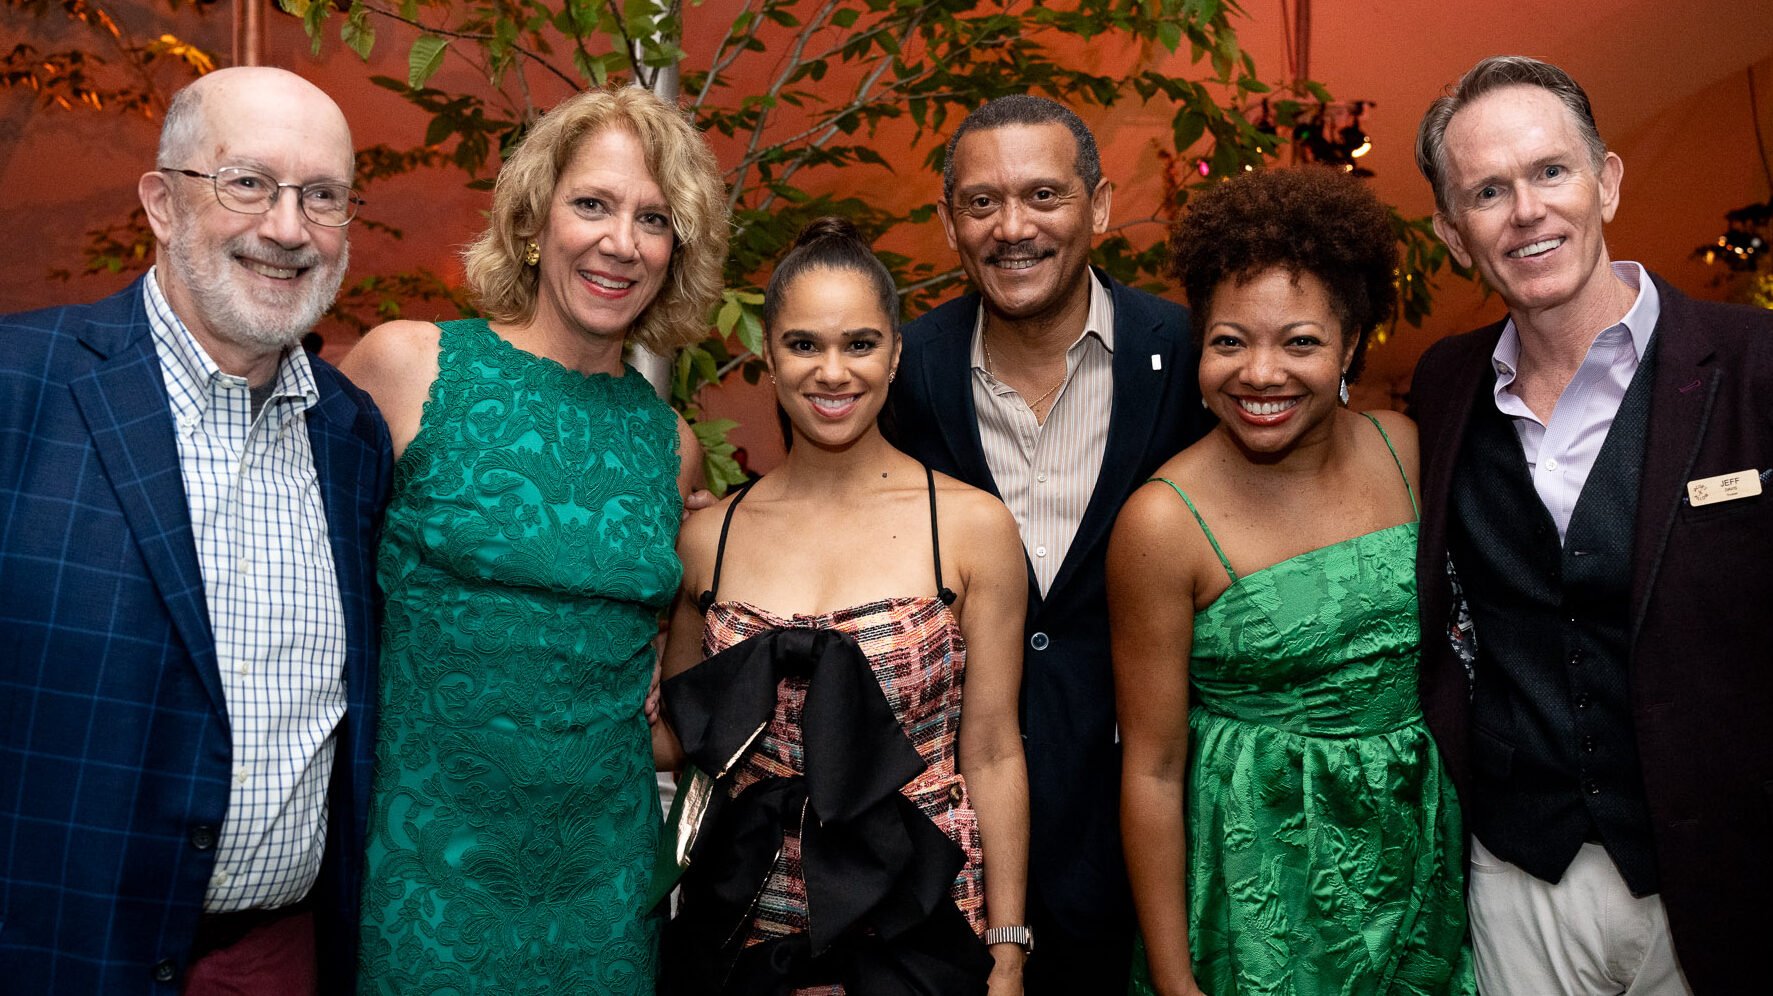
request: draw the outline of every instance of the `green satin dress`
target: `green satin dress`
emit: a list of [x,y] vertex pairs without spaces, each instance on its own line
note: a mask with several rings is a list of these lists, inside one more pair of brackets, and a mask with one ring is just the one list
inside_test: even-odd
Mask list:
[[386,597],[376,769],[364,890],[360,989],[378,993],[653,994],[659,927],[644,908],[661,820],[644,704],[654,660],[651,643],[682,570],[673,548],[681,511],[677,422],[639,374],[586,376],[515,348],[476,320],[442,324],[440,366],[417,435],[398,462],[379,558],[379,580]]
[[[1189,764],[1186,793],[1188,923],[1195,976],[1209,996],[1354,996],[1358,994],[1473,994],[1464,895],[1464,836],[1455,795],[1419,709],[1416,571],[1417,521],[1354,537],[1238,578],[1192,502],[1166,479],[1193,512],[1231,578],[1231,587],[1195,617],[1190,673]],[[1141,948],[1136,952],[1132,994],[1152,994]]]

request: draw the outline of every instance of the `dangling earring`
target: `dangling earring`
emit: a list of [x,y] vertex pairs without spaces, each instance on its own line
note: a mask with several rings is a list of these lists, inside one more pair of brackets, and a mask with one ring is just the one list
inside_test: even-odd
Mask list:
[[533,240],[528,240],[523,258],[524,265],[533,266],[538,264],[540,256],[538,244]]
[[1339,396],[1342,405],[1347,406],[1349,403],[1350,397],[1348,385],[1345,371],[1340,381]]
[[1200,403],[1201,407],[1205,410],[1210,410],[1210,406],[1206,398],[1204,396],[1200,398]]

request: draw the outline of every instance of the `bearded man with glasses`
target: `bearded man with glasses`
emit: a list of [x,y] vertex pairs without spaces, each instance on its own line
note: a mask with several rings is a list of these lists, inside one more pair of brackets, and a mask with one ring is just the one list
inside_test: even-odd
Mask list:
[[315,993],[353,990],[359,885],[374,736],[374,535],[392,475],[388,429],[367,396],[298,344],[332,303],[348,263],[347,227],[357,212],[350,133],[335,103],[303,79],[278,69],[236,68],[210,74],[175,96],[164,121],[157,164],[137,185],[156,243],[156,266],[123,292],[95,303],[0,317],[0,980],[9,993]]

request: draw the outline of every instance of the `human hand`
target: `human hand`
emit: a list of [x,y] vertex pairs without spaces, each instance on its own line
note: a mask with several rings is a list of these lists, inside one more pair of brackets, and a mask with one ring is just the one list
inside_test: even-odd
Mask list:
[[684,499],[684,515],[710,507],[717,503],[718,499],[709,490],[699,488],[690,492]]
[[998,944],[992,946],[991,951],[996,960],[988,981],[989,996],[1023,996],[1023,971],[1026,955],[1018,944]]
[[643,704],[643,712],[649,727],[657,725],[660,719],[661,709],[661,692],[662,660],[660,655],[655,654],[648,692]]

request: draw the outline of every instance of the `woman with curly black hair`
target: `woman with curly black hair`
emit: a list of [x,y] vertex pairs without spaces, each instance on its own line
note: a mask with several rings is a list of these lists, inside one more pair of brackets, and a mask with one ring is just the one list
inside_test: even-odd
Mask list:
[[1368,335],[1392,314],[1397,251],[1387,212],[1359,181],[1336,170],[1309,168],[1247,173],[1201,195],[1171,238],[1175,271],[1194,309],[1203,401],[1221,420],[1214,432],[1167,462],[1120,513],[1109,553],[1109,592],[1123,765],[1123,834],[1146,956],[1135,968],[1134,993],[1440,994],[1473,992],[1463,891],[1463,836],[1455,796],[1421,716],[1416,682],[1419,633],[1415,585],[1417,440],[1414,426],[1400,414],[1348,412],[1347,384],[1358,374]]

